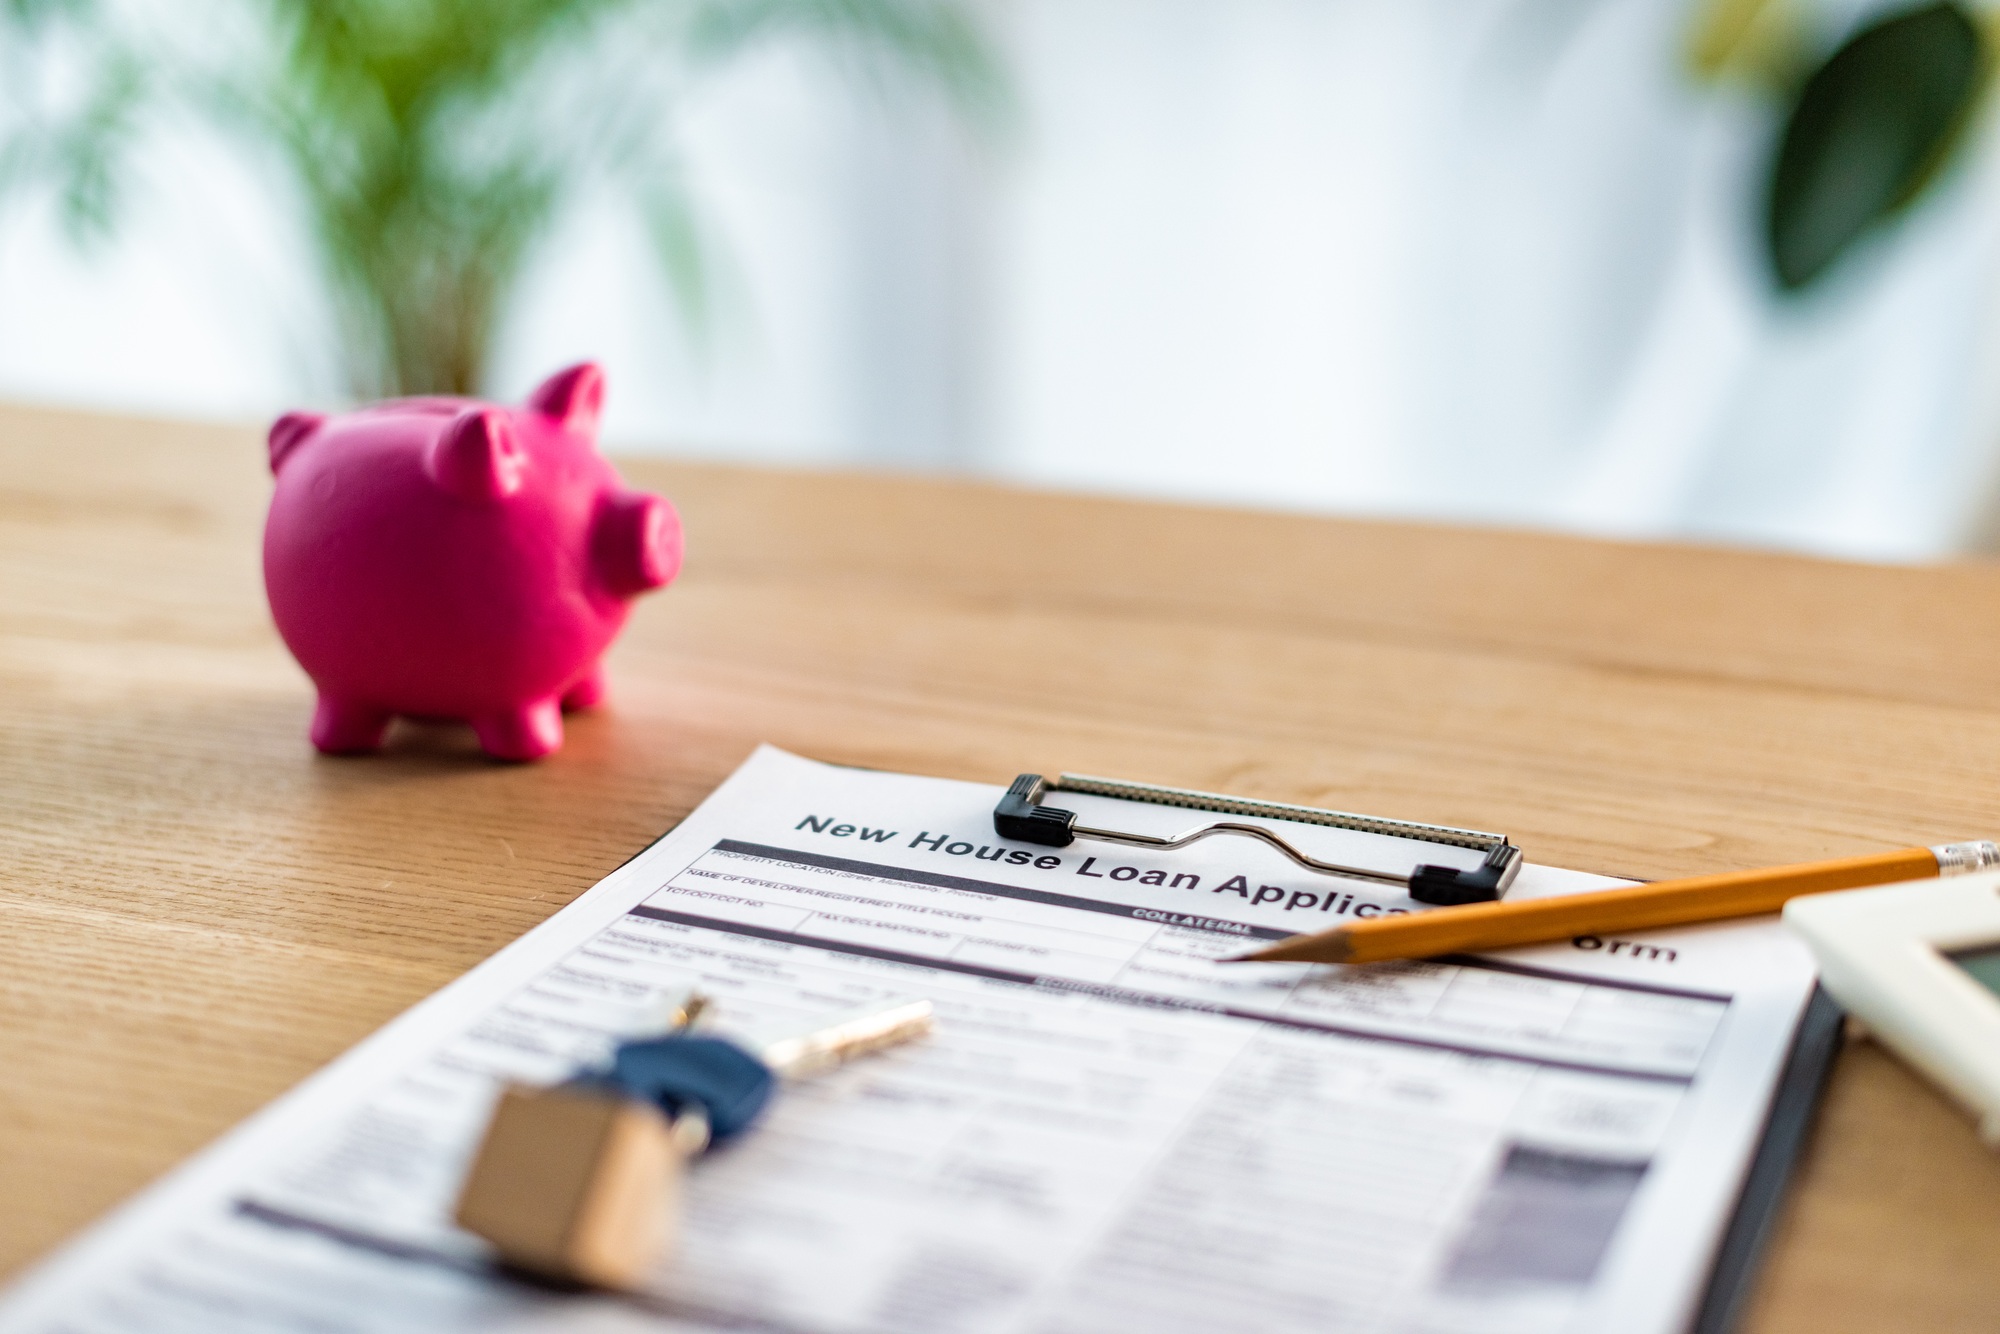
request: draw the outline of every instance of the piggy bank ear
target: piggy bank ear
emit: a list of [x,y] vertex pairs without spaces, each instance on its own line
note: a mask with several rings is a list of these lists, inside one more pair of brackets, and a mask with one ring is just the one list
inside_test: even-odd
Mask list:
[[473,407],[457,415],[432,444],[427,461],[429,473],[445,490],[463,500],[475,503],[493,501],[515,494],[521,487],[528,459],[503,411],[488,407]]
[[585,362],[560,371],[545,380],[527,399],[528,407],[559,424],[565,430],[595,440],[604,394],[604,378],[601,368],[595,362]]
[[267,437],[269,465],[273,473],[277,473],[284,459],[299,445],[312,435],[326,421],[322,415],[308,412],[291,412],[283,415],[272,424]]

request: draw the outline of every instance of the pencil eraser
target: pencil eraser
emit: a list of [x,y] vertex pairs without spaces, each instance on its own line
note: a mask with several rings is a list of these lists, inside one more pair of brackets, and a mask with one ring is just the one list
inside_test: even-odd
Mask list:
[[633,1287],[672,1242],[684,1152],[666,1115],[649,1104],[605,1090],[565,1087],[542,1090],[511,1086],[499,1099],[454,1211],[457,1224],[493,1244],[506,1264],[557,1281],[617,1288]]

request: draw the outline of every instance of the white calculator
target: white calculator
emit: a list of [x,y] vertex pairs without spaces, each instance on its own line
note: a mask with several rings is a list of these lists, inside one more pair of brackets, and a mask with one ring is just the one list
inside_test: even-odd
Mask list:
[[1985,1142],[2000,1149],[2000,871],[1877,888],[1802,896],[1785,904],[1784,923],[1807,942],[1817,958],[1823,984],[1833,998],[1885,1042],[1975,1113]]

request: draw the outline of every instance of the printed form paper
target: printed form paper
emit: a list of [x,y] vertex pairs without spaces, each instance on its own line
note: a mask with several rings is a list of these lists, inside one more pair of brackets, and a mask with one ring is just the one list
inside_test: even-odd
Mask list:
[[[693,1330],[1051,1334],[1136,1331],[1675,1332],[1691,1319],[1814,979],[1808,954],[1773,925],[1715,926],[1448,961],[1367,966],[1217,965],[1261,941],[1413,905],[1389,888],[1306,873],[1253,839],[1214,838],[1177,853],[1002,843],[991,831],[997,787],[825,766],[765,747],[677,828],[534,931],[400,1018],[27,1276],[0,1307],[0,1330],[82,1334],[122,1331]],[[692,984],[743,1024],[798,1017],[901,995],[934,1000],[934,1037],[786,1088],[759,1129],[692,1166],[682,1248],[637,1298],[547,1292],[495,1274],[483,1244],[448,1223],[458,1184],[502,1082],[557,1082],[654,1018],[664,998]],[[1287,823],[1307,851],[1391,870],[1477,853]],[[1200,813],[1064,794],[1087,822],[1168,834],[1202,822]],[[1603,878],[1528,865],[1513,895],[1601,887]]]

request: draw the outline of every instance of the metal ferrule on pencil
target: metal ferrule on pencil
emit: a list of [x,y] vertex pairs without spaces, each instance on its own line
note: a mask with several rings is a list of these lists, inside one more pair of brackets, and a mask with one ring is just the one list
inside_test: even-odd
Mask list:
[[2000,843],[1987,840],[1932,845],[1929,849],[1938,862],[1938,875],[1942,877],[2000,868]]

